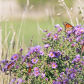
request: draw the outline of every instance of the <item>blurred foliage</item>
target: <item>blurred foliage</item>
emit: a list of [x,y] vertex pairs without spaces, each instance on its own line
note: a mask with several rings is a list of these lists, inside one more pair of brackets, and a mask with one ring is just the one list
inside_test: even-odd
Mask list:
[[[29,0],[29,4],[30,6],[33,5],[34,7],[34,9],[41,8],[42,8],[46,5],[49,4],[49,6],[54,5],[55,5],[56,9],[57,8],[59,7],[59,3],[58,0]],[[21,7],[22,8],[24,8],[26,6],[27,2],[27,0],[17,0]],[[65,0],[66,5],[70,8],[71,7],[73,6],[73,0]]]

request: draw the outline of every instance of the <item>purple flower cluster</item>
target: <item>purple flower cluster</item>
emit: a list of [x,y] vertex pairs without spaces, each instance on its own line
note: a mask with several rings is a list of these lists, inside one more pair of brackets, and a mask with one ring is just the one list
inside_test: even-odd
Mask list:
[[[0,68],[1,70],[7,74],[9,74],[8,71],[11,71],[17,77],[13,79],[12,79],[10,83],[11,84],[21,84],[23,83],[28,84],[32,82],[32,81],[36,83],[39,82],[39,84],[43,83],[48,84],[48,83],[51,84],[51,81],[53,81],[53,84],[76,84],[80,83],[81,84],[81,80],[84,84],[84,56],[83,57],[82,55],[84,55],[84,51],[83,52],[81,56],[81,52],[82,48],[83,50],[84,44],[83,46],[84,40],[83,36],[84,32],[84,28],[81,27],[81,25],[75,26],[73,30],[68,32],[65,36],[61,36],[62,29],[59,24],[56,24],[55,27],[55,31],[53,30],[52,32],[48,32],[48,30],[46,30],[42,31],[46,34],[45,37],[46,38],[43,38],[44,45],[42,51],[42,47],[40,45],[36,45],[28,48],[28,52],[27,53],[23,55],[23,49],[21,48],[19,53],[17,54],[12,55],[11,59],[10,61],[6,60],[7,59],[1,61]],[[19,79],[16,79],[17,78]]]

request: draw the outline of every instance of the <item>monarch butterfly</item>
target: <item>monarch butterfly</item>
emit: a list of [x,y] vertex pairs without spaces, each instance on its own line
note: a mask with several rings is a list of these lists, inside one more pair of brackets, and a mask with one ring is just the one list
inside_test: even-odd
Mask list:
[[63,24],[65,28],[65,33],[68,33],[68,31],[72,31],[74,27],[75,26],[73,26],[70,24],[66,22],[63,22]]
[[31,71],[31,67],[29,67],[28,73],[32,72]]
[[12,63],[8,65],[7,70],[10,70],[12,65],[14,65],[13,61]]
[[84,51],[84,42],[83,40],[82,50],[81,51],[81,56]]

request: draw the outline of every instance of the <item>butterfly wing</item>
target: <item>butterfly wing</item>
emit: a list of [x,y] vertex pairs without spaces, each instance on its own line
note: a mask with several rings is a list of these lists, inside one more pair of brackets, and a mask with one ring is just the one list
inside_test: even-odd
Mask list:
[[29,67],[28,73],[32,72],[31,71],[31,67]]
[[10,70],[12,65],[14,65],[14,63],[12,63],[8,65],[7,69]]
[[68,31],[72,31],[74,27],[70,24],[66,22],[63,22],[63,24],[65,28],[65,33],[68,33]]

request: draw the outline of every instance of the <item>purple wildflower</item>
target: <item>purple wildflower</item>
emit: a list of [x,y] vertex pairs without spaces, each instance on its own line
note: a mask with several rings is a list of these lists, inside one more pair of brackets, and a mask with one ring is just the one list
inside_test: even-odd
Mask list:
[[52,68],[56,69],[55,68],[59,66],[57,64],[53,62],[52,64]]
[[10,81],[13,83],[16,81],[16,78],[15,78]]
[[42,73],[41,76],[41,78],[44,78],[45,77],[45,73]]
[[76,46],[75,45],[75,43],[72,43],[72,47]]
[[71,39],[70,37],[69,42],[72,42],[72,38]]
[[34,48],[34,50],[35,52],[40,51],[40,50],[42,47],[38,45],[37,44]]
[[51,33],[52,32],[48,33],[46,37],[50,37]]
[[38,61],[38,59],[34,58],[30,60],[33,62],[31,63],[36,64]]
[[48,32],[48,30],[43,30],[43,32]]
[[22,52],[23,50],[21,47],[20,51]]
[[55,34],[53,37],[54,41],[55,40],[58,38],[58,34]]
[[49,44],[45,44],[44,47],[44,48],[48,48],[50,45]]
[[82,58],[84,59],[84,55]]
[[60,58],[58,57],[62,54],[61,53],[58,49],[58,51],[52,53],[54,54],[56,58]]
[[48,78],[45,78],[46,81],[48,81]]
[[81,36],[78,36],[76,39],[77,43],[79,40],[80,42]]
[[55,28],[59,28],[60,26],[61,25],[57,24],[56,23]]
[[34,71],[38,71],[39,69],[40,68],[36,67],[35,66]]
[[17,65],[16,68],[17,69],[20,67]]
[[62,31],[62,28],[58,28],[58,32]]
[[77,47],[76,50],[77,54],[79,51],[79,49]]
[[9,62],[5,59],[6,60],[2,60],[1,63],[7,63]]
[[44,54],[44,52],[40,50],[39,53],[39,54],[43,56]]
[[18,56],[19,55],[15,54],[11,57],[11,60],[18,60]]
[[69,83],[68,79],[64,79],[66,80],[63,80],[63,84],[69,84]]
[[40,75],[39,71],[35,71],[33,72],[36,78],[37,77]]
[[49,55],[49,57],[53,58],[55,55],[54,56],[53,52],[51,52],[47,55]]
[[70,76],[71,79],[73,79],[77,76],[73,73],[71,73]]
[[28,67],[32,67],[32,64],[30,63],[26,63],[27,68]]

